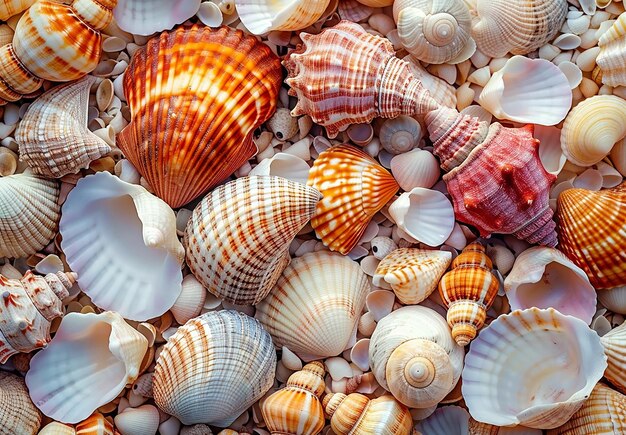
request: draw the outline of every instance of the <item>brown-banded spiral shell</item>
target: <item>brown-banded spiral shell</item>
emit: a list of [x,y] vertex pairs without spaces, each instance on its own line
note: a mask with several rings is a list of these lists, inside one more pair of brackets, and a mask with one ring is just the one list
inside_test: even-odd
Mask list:
[[0,370],[0,435],[33,434],[37,433],[40,427],[42,416],[38,409],[34,406],[29,396],[27,387],[24,381],[21,377]]

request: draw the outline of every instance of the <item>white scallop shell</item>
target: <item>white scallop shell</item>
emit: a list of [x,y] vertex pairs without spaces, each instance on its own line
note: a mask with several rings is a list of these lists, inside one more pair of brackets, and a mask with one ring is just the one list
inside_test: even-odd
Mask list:
[[420,149],[414,149],[408,152],[394,156],[391,161],[391,170],[392,174],[402,189],[406,191],[409,191],[416,187],[431,188],[438,180],[440,176],[440,170],[438,161],[430,152]]
[[603,306],[609,310],[616,313],[622,314],[626,314],[626,286],[622,286],[609,289],[601,289],[597,291],[598,299]]
[[285,153],[275,153],[272,157],[263,159],[257,166],[252,169],[248,175],[270,175],[280,177],[306,185],[310,169],[306,161],[294,155]]
[[80,287],[99,308],[118,312],[128,319],[141,321],[160,316],[173,305],[181,291],[182,274],[180,266],[184,257],[184,250],[176,235],[176,217],[168,205],[142,187],[124,182],[106,171],[82,178],[70,193],[62,208],[62,215],[59,227],[63,238],[61,244],[70,268],[79,274],[78,282]]
[[201,0],[118,0],[113,12],[116,21],[120,29],[133,34],[144,35],[149,35],[164,30],[171,29],[174,25],[179,24],[194,16],[198,11]]
[[311,1],[301,0],[275,0],[270,2],[261,0],[236,0],[235,3],[240,18],[245,27],[252,33],[258,35],[264,34],[272,30],[279,30],[290,31],[303,29],[314,23],[321,18],[331,0],[315,0]]

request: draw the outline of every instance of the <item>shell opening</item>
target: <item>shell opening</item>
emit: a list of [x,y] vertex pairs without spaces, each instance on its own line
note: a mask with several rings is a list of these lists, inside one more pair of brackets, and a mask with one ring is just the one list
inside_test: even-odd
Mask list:
[[456,19],[451,15],[447,13],[438,13],[424,18],[423,27],[424,35],[427,41],[432,44],[439,47],[447,45],[454,41],[458,25]]

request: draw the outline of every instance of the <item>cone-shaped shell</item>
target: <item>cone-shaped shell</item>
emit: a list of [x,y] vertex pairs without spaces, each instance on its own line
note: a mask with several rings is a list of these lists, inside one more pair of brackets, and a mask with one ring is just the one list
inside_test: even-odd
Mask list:
[[163,33],[136,52],[124,76],[124,92],[131,109],[132,121],[117,137],[120,147],[125,155],[144,177],[157,195],[173,207],[183,205],[220,183],[257,152],[250,134],[274,113],[282,75],[279,60],[266,45],[240,31],[225,27],[215,30],[205,27],[182,28]]
[[53,88],[45,93],[29,106],[16,131],[15,138],[19,144],[20,158],[30,166],[34,173],[49,178],[59,178],[87,167],[91,161],[98,159],[112,150],[106,143],[87,128],[87,117],[90,88],[96,80],[92,77],[87,77],[78,81]]
[[291,375],[287,382],[287,386],[266,398],[262,403],[261,409],[264,421],[272,434],[291,435],[317,435],[323,428],[325,423],[324,414],[320,398],[324,391],[324,365],[319,362],[312,362],[304,366],[302,370]]
[[494,301],[499,289],[499,280],[491,271],[493,267],[490,259],[485,253],[485,249],[480,243],[472,243],[462,250],[464,251],[452,261],[452,270],[444,275],[439,284],[439,293],[447,309],[447,320],[452,330],[452,336],[459,345],[466,346],[473,339],[484,324],[487,313]]
[[185,244],[187,248],[187,263],[198,280],[214,295],[229,302],[240,305],[257,304],[269,293],[289,261],[289,245],[298,232],[312,216],[320,196],[317,190],[280,177],[270,176],[251,176],[237,179],[217,188],[203,199],[195,209],[187,225],[185,233]]
[[351,124],[368,123],[376,117],[390,118],[403,114],[407,115],[422,114],[438,107],[428,92],[412,74],[407,62],[397,58],[389,40],[368,33],[356,23],[342,21],[335,26],[325,29],[318,35],[300,33],[304,45],[289,53],[283,62],[288,72],[287,84],[291,87],[290,94],[298,97],[298,103],[292,112],[294,116],[309,114],[316,123],[325,126],[329,137],[333,138]]
[[601,337],[601,342],[604,348],[604,351],[607,356],[607,362],[608,366],[604,375],[615,387],[626,394],[626,373],[624,369],[626,366],[626,323],[622,323],[621,325],[613,329]]
[[236,0],[235,5],[241,21],[248,30],[254,34],[259,35],[272,31],[280,30],[285,31],[292,31],[304,29],[317,21],[324,13],[331,0],[315,0],[311,1],[301,0],[282,0],[270,2],[259,0]]
[[598,45],[600,51],[596,59],[596,64],[600,67],[602,74],[602,83],[612,86],[622,86],[626,85],[626,66],[624,63],[623,55],[626,45],[626,13],[622,13],[608,30],[599,38]]
[[379,287],[385,287],[390,286],[402,304],[418,304],[428,297],[436,288],[441,277],[447,269],[451,261],[451,253],[447,251],[427,250],[408,248],[401,248],[393,251],[378,264],[373,279],[373,284]]
[[58,202],[60,190],[58,182],[38,177],[28,173],[23,173],[0,178],[0,257],[25,257],[35,253],[45,247],[55,236],[60,215],[60,206]]
[[551,308],[546,310],[533,308],[501,316],[484,329],[472,343],[466,357],[463,372],[462,392],[470,413],[476,420],[499,426],[520,425],[542,429],[555,428],[565,423],[584,403],[607,366],[599,336],[581,320],[571,316],[566,316]]
[[0,4],[0,21],[7,21],[11,17],[18,14],[23,11],[30,7],[36,0],[3,0]]
[[564,191],[559,195],[557,203],[557,214],[559,241],[558,249],[566,254],[568,258],[585,271],[592,285],[597,289],[604,289],[626,285],[626,183],[617,187],[597,192],[581,189],[569,189]]
[[453,109],[441,108],[428,114],[426,120],[430,137],[434,144],[434,153],[440,158],[442,169],[449,171],[443,178],[453,199],[456,219],[475,226],[484,237],[492,233],[512,234],[529,242],[549,246],[556,246],[555,224],[552,220],[553,213],[549,205],[549,188],[557,177],[546,171],[541,162],[538,152],[539,141],[534,138],[532,124],[522,128],[507,128],[497,123],[491,125],[469,116],[459,114]]
[[257,321],[239,312],[222,310],[217,312],[210,312],[189,321],[170,338],[158,358],[154,375],[154,398],[157,405],[165,412],[176,417],[186,426],[201,422],[222,427],[230,425],[240,414],[264,395],[273,384],[276,364],[276,356],[270,336]]
[[256,317],[270,333],[277,347],[285,346],[303,358],[309,360],[325,357],[336,356],[352,345],[358,321],[370,288],[367,277],[356,262],[347,257],[325,251],[318,251],[293,259],[284,271],[270,295],[257,306]]
[[437,405],[454,387],[459,379],[463,365],[464,349],[455,343],[445,319],[432,309],[417,305],[404,307],[392,312],[379,321],[370,341],[369,352],[372,371],[379,384],[392,393],[394,397],[406,406],[417,408],[426,408]]
[[65,316],[51,343],[32,358],[26,380],[32,400],[43,413],[55,420],[67,423],[77,423],[87,418],[99,407],[113,400],[126,386],[137,378],[141,362],[148,347],[147,339],[125,322],[119,314],[111,312],[106,312],[99,314],[89,313],[85,314],[71,313]]
[[0,435],[33,434],[37,433],[40,427],[42,417],[41,414],[31,401],[25,384],[23,378],[0,370]]
[[310,170],[307,185],[316,188],[322,195],[322,199],[317,205],[311,224],[317,235],[326,246],[345,255],[354,248],[365,231],[371,219],[395,194],[400,187],[390,173],[365,152],[351,145],[343,144],[331,148],[321,153]]

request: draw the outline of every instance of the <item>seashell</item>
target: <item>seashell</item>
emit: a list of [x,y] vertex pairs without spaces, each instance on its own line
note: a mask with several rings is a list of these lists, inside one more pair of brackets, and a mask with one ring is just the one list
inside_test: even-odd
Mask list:
[[380,129],[379,135],[379,139],[384,149],[392,154],[397,155],[407,152],[418,146],[422,135],[421,127],[418,121],[406,115],[399,115],[401,116],[384,121]]
[[517,238],[548,246],[556,246],[555,224],[552,220],[552,211],[549,206],[549,188],[556,178],[543,168],[538,151],[538,140],[534,139],[532,124],[522,128],[507,128],[498,123],[490,125],[450,109],[441,108],[428,114],[426,118],[429,134],[434,146],[434,154],[440,158],[442,170],[449,171],[443,178],[454,203],[455,219],[476,226],[483,238],[492,233],[512,234]]
[[407,305],[418,304],[427,298],[437,287],[439,281],[451,262],[451,253],[444,251],[415,249],[411,248],[401,248],[393,251],[380,262],[373,278],[373,285],[380,287],[390,286],[393,290],[400,302]]
[[338,435],[358,435],[381,434],[408,435],[412,433],[413,422],[409,410],[392,396],[388,394],[372,399],[362,394],[354,393],[347,395],[340,393],[329,393],[324,398],[324,407],[334,433]]
[[44,414],[55,420],[67,423],[77,423],[87,418],[99,407],[113,400],[125,388],[126,384],[133,382],[139,374],[139,367],[148,347],[146,338],[126,323],[119,314],[112,312],[105,312],[100,314],[69,313],[63,319],[53,339],[46,349],[39,352],[31,359],[30,367],[25,380],[34,403]]
[[416,427],[418,434],[433,435],[466,435],[471,433],[473,435],[480,435],[469,430],[470,415],[465,409],[458,406],[446,406],[437,409],[433,414],[418,423]]
[[303,184],[307,183],[310,168],[306,161],[296,156],[285,153],[275,153],[272,157],[264,159],[255,167],[250,171],[249,175],[269,175],[281,177],[289,180]]
[[257,306],[256,317],[271,335],[274,343],[277,347],[286,346],[304,360],[310,361],[322,357],[336,356],[352,346],[359,318],[365,304],[365,300],[370,288],[367,277],[356,262],[346,257],[326,251],[315,251],[294,259],[285,269],[271,293]]
[[182,281],[182,289],[180,294],[174,304],[170,309],[177,322],[181,325],[185,324],[189,320],[199,315],[204,305],[207,293],[205,289],[199,281],[191,274],[184,277]]
[[401,115],[423,114],[438,107],[420,81],[413,76],[407,62],[397,58],[389,40],[369,34],[360,25],[346,21],[342,21],[333,27],[324,29],[318,36],[302,32],[299,36],[303,41],[303,46],[289,53],[283,62],[288,72],[286,83],[291,87],[289,94],[298,98],[298,103],[292,112],[293,116],[308,114],[317,123],[324,126],[330,138],[334,138],[351,124],[368,123],[376,117],[391,118]]
[[585,272],[573,263],[562,253],[556,249],[545,247],[534,247],[525,251],[518,256],[512,269],[504,282],[504,287],[512,310],[523,309],[534,307],[541,308],[554,308],[563,314],[577,317],[589,324],[596,311],[596,293]]
[[237,179],[219,187],[204,198],[195,209],[186,227],[184,241],[187,248],[187,263],[191,271],[208,291],[218,297],[234,304],[242,305],[257,304],[269,293],[289,261],[289,245],[313,214],[320,195],[315,189],[279,177],[267,176],[260,177],[252,176]]
[[371,240],[370,244],[373,256],[377,259],[380,260],[384,259],[390,253],[398,248],[396,244],[391,238],[387,237],[378,236]]
[[626,176],[626,140],[622,140],[617,142],[612,149],[610,153],[610,157],[611,161],[615,167],[622,175]]
[[319,190],[323,198],[318,203],[311,222],[318,238],[333,251],[337,251],[345,255],[354,248],[365,231],[371,219],[395,194],[399,187],[393,176],[362,150],[350,145],[344,144],[330,148],[319,155],[309,173],[308,185]]
[[155,435],[159,427],[159,412],[155,406],[151,405],[143,405],[136,408],[129,407],[117,415],[116,415],[114,420],[117,430],[123,435]]
[[577,165],[586,167],[597,163],[608,155],[614,145],[626,136],[626,101],[614,95],[599,95],[586,99],[577,105],[568,115],[564,123],[561,135],[561,147],[568,160]]
[[210,27],[219,27],[223,23],[224,19],[224,15],[221,10],[217,4],[209,1],[205,1],[200,4],[197,14],[196,14],[200,22]]
[[422,67],[420,63],[410,56],[403,57],[403,60],[408,61],[410,70],[415,77],[420,80],[425,88],[429,90],[433,99],[441,105],[452,108],[455,108],[457,104],[456,92],[455,88],[443,80],[429,73],[426,69]]
[[553,126],[548,127],[539,125],[535,125],[534,137],[540,140],[539,149],[539,156],[543,166],[550,174],[557,175],[561,172],[567,160],[562,152],[560,138],[561,130]]
[[177,330],[164,347],[157,361],[154,376],[154,398],[157,405],[165,412],[176,417],[186,426],[202,421],[220,427],[228,426],[244,411],[264,395],[273,386],[276,357],[270,336],[257,321],[239,312],[223,310],[208,313],[191,320]]
[[451,336],[449,327],[441,316],[431,309],[418,305],[403,307],[391,313],[379,322],[371,338],[370,345],[370,364],[377,381],[382,387],[391,392],[398,401],[411,408],[426,408],[436,405],[453,389],[459,379],[463,365],[464,349],[456,344]]
[[272,434],[294,434],[309,435],[318,434],[323,429],[325,422],[323,410],[320,398],[324,391],[324,367],[322,363],[316,361],[308,364],[290,376],[285,387],[271,395],[262,402],[261,409],[264,420]]
[[565,423],[584,403],[596,383],[602,376],[607,364],[598,335],[583,321],[575,317],[563,315],[551,308],[544,310],[533,308],[502,315],[481,331],[480,335],[474,340],[466,357],[463,372],[462,393],[470,413],[476,420],[498,426],[521,425],[541,429],[555,428]]
[[39,411],[33,404],[30,399],[26,385],[21,377],[0,370],[0,435],[31,434],[37,433],[40,427],[42,417]]
[[76,279],[76,274],[59,272],[55,274],[51,273],[44,277],[33,275],[31,271],[27,271],[23,277],[18,280],[0,275],[0,290],[4,304],[4,309],[0,311],[0,364],[4,364],[9,357],[19,352],[30,352],[37,349],[46,347],[50,339],[50,331],[51,323],[55,318],[63,316],[63,306],[61,301],[69,295],[69,291]]
[[42,428],[38,433],[38,435],[74,435],[77,433],[73,427],[57,422],[51,422]]
[[117,0],[117,5],[113,11],[113,13],[119,28],[127,32],[140,35],[148,35],[165,30],[171,29],[174,25],[182,23],[196,14],[200,6],[200,0],[177,0],[173,1],[169,0]]
[[365,5],[361,3],[356,0],[344,0],[339,2],[337,12],[341,19],[355,22],[359,22],[371,16],[373,12],[373,8]]
[[560,122],[567,116],[572,104],[572,93],[567,78],[555,64],[543,59],[532,59],[522,56],[514,56],[507,61],[503,68],[493,74],[481,93],[478,99],[479,104],[499,119],[504,119],[518,122],[548,125],[554,125]]
[[236,0],[235,5],[241,21],[248,30],[255,35],[259,35],[278,30],[285,31],[291,31],[305,29],[317,21],[321,18],[330,2],[330,0],[315,0],[311,1],[295,0],[283,0],[272,2],[266,2],[259,0]]
[[59,178],[69,174],[77,173],[80,169],[87,168],[91,162],[104,156],[111,151],[111,147],[87,128],[87,111],[90,87],[97,81],[92,77],[86,77],[81,80],[53,88],[42,95],[30,105],[16,131],[15,138],[20,145],[20,159],[27,163],[35,174],[50,178]]
[[626,314],[626,286],[621,286],[608,289],[597,290],[598,300],[602,306],[615,313]]
[[523,55],[531,52],[541,47],[550,41],[559,31],[565,20],[568,9],[567,0],[540,0],[532,2],[525,0],[477,0],[472,13],[476,14],[472,24],[472,35],[479,51],[492,58],[504,57],[509,52],[515,55]]
[[393,0],[357,0],[362,4],[371,7],[375,8],[379,8],[383,7],[390,6],[393,4]]
[[9,18],[22,12],[29,8],[36,0],[3,0],[0,4],[0,21],[7,21]]
[[397,24],[398,36],[405,49],[417,59],[430,64],[439,64],[448,63],[455,64],[463,62],[473,55],[476,49],[476,44],[470,35],[471,27],[471,19],[470,12],[466,4],[461,0],[455,0],[443,2],[427,0],[396,0],[393,5],[393,13],[394,19]]
[[299,133],[298,118],[292,117],[288,108],[279,108],[269,119],[266,124],[268,129],[273,132],[276,138],[281,141],[289,140]]
[[[180,207],[223,181],[256,153],[256,148],[252,141],[252,132],[272,115],[275,109],[282,76],[279,60],[267,46],[237,30],[225,27],[216,30],[194,26],[163,33],[136,52],[124,75],[124,93],[131,109],[132,121],[117,137],[120,149],[153,188],[155,193],[173,207]],[[162,121],[177,118],[176,123]]]
[[101,172],[81,179],[69,194],[62,208],[62,216],[59,226],[62,237],[61,246],[71,269],[78,273],[78,282],[81,288],[99,308],[118,312],[127,319],[142,321],[159,316],[173,306],[181,291],[182,274],[180,268],[184,258],[184,250],[176,235],[176,219],[174,213],[163,201],[147,192],[143,187],[124,182],[107,172]]
[[592,285],[597,289],[605,289],[626,285],[626,237],[624,233],[626,225],[626,220],[622,217],[626,211],[626,184],[622,184],[614,188],[595,192],[582,189],[569,189],[562,192],[558,198],[557,221],[558,219],[559,248],[572,262],[585,271]]
[[114,429],[113,425],[100,413],[96,412],[86,419],[79,423],[74,427],[57,422],[53,422],[47,425],[40,431],[38,435],[113,435],[117,433]]
[[455,258],[452,263],[452,270],[444,275],[439,284],[439,293],[444,304],[447,309],[447,321],[452,329],[452,336],[459,346],[465,346],[474,339],[486,320],[487,312],[492,306],[499,289],[499,281],[496,275],[491,272],[493,266],[491,260],[485,253],[485,248],[480,243],[474,242],[465,247],[460,255]]
[[626,375],[624,369],[626,362],[626,323],[622,323],[621,325],[611,330],[599,339],[604,347],[604,352],[607,356],[607,362],[608,366],[603,376],[622,392],[626,392]]
[[60,214],[60,207],[58,203],[60,189],[59,182],[38,177],[28,173],[21,173],[0,178],[0,256],[13,258],[26,257],[44,248],[55,237]]
[[623,58],[624,44],[626,44],[626,13],[622,13],[615,21],[609,29],[600,36],[598,43],[600,51],[596,59],[596,64],[600,67],[602,74],[602,83],[612,86],[622,86],[626,85],[626,66]]
[[602,188],[610,188],[615,187],[620,184],[624,178],[618,170],[612,166],[604,162],[600,162],[596,164],[598,172],[602,175]]

